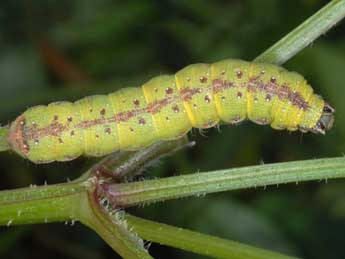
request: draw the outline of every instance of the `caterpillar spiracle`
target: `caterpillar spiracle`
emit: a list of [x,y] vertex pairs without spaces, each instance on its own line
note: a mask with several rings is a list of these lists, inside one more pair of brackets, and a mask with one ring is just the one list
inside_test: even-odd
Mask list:
[[170,140],[182,137],[192,128],[211,128],[221,121],[230,124],[238,123],[246,118],[258,124],[269,124],[275,129],[299,130],[303,132],[323,133],[332,127],[335,110],[319,96],[313,93],[313,89],[301,75],[272,64],[247,62],[241,60],[229,59],[210,64],[193,64],[182,69],[174,75],[163,75],[155,77],[137,88],[125,88],[106,95],[89,96],[75,102],[55,102],[45,106],[36,106],[28,109],[11,124],[8,139],[8,143],[15,152],[35,163],[47,163],[53,161],[64,161],[71,160],[81,155],[94,156],[102,156],[118,150],[137,150],[160,140]]

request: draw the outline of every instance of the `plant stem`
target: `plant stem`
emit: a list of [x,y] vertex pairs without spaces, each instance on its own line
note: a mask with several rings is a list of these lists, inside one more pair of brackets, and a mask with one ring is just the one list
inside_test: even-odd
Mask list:
[[325,33],[338,22],[345,17],[345,0],[333,0],[304,22],[268,49],[253,61],[260,62],[265,62],[269,63],[282,64],[284,63],[314,41],[321,35]]
[[130,226],[134,227],[134,229],[140,236],[146,240],[181,249],[202,255],[211,256],[214,258],[229,259],[227,258],[238,259],[245,259],[249,258],[254,259],[291,259],[295,258],[270,251],[232,241],[192,231],[185,229],[172,226],[143,219],[126,214],[125,218]]
[[113,153],[107,156],[94,166],[90,170],[92,175],[100,176],[104,177],[109,178],[116,182],[126,182],[130,180],[135,176],[139,175],[144,170],[148,167],[153,165],[160,159],[168,155],[178,151],[186,147],[194,145],[194,142],[188,142],[187,136],[179,139],[168,141],[161,141],[137,151],[121,151]]
[[11,225],[50,222],[73,220],[78,220],[80,216],[79,212],[84,210],[87,202],[85,193],[86,187],[77,183],[70,183],[66,184],[62,184],[46,186],[35,186],[8,191],[0,191],[0,225]]
[[139,238],[129,231],[123,221],[117,218],[110,218],[108,214],[102,212],[99,205],[91,194],[96,183],[94,182],[95,178],[92,178],[83,182],[79,181],[55,185],[45,186],[33,186],[26,188],[0,192],[0,225],[10,226],[20,224],[45,223],[66,221],[71,221],[71,225],[76,221],[80,221],[84,224],[95,230],[109,245],[123,257],[133,259],[152,258],[144,248]]
[[9,130],[9,128],[5,126],[6,127],[0,127],[0,152],[3,151],[5,151],[9,149],[9,146],[7,142],[7,138]]
[[108,198],[115,206],[124,207],[153,202],[190,196],[199,196],[209,193],[263,186],[286,183],[335,178],[345,178],[345,157],[336,158],[320,159],[290,162],[262,165],[223,170],[179,176],[137,182],[118,184],[104,184],[102,187]]
[[114,211],[110,214],[99,202],[91,192],[89,195],[90,207],[92,211],[92,215],[88,217],[83,218],[82,222],[88,226],[101,236],[108,244],[110,246],[118,253],[124,258],[133,259],[153,259],[145,248],[143,240],[139,237],[136,233],[129,230],[127,223],[123,218],[122,212]]

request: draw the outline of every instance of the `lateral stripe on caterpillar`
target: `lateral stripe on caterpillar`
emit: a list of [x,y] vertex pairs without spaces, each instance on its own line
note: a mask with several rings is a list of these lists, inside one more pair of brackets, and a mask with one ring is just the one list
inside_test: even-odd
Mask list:
[[178,138],[184,135],[192,128],[209,128],[222,121],[233,124],[248,119],[259,124],[269,124],[276,129],[300,130],[306,132],[323,133],[332,126],[334,109],[315,94],[302,76],[294,72],[290,72],[276,65],[261,63],[252,63],[239,60],[230,59],[211,64],[196,64],[188,66],[173,75],[164,75],[153,78],[139,88],[125,88],[108,95],[98,95],[87,97],[75,102],[58,102],[43,106],[38,106],[28,109],[11,124],[8,142],[14,151],[35,163],[47,163],[53,161],[64,161],[73,159],[83,154],[91,156],[101,156],[119,150],[136,150],[160,140],[169,140]]

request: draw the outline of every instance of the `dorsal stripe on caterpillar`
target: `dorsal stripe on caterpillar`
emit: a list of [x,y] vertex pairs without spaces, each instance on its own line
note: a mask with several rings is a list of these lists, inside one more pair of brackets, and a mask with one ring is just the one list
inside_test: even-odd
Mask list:
[[210,64],[195,64],[185,67],[174,75],[164,75],[153,78],[141,87],[135,88],[125,88],[108,95],[89,96],[73,103],[69,102],[58,102],[43,106],[32,107],[19,116],[11,125],[8,141],[12,149],[24,157],[36,163],[71,160],[83,154],[91,156],[101,156],[119,150],[136,150],[159,140],[169,140],[178,138],[184,135],[192,128],[209,128],[222,121],[228,123],[237,123],[247,118],[259,124],[269,124],[276,129],[300,130],[322,133],[332,125],[334,110],[317,95],[301,75],[271,64],[246,62],[239,60],[230,59]]

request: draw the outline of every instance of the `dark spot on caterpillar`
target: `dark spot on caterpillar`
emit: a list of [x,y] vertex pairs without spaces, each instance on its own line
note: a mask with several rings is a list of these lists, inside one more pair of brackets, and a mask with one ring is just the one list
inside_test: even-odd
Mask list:
[[109,128],[105,128],[105,130],[104,130],[106,134],[109,134],[107,135],[111,134],[111,129]]
[[192,78],[188,77],[185,79],[189,82],[191,79]]
[[203,76],[201,76],[199,80],[200,80],[201,83],[206,83],[207,82],[207,78]]
[[176,105],[175,104],[172,108],[175,113],[178,113],[179,111],[179,107]]
[[227,97],[223,96],[221,97],[222,101],[225,101],[227,99],[225,98]]
[[156,86],[154,89],[155,92],[158,92],[158,88]]
[[68,122],[72,122],[73,120],[73,118],[72,117],[68,117],[67,120]]
[[55,121],[58,120],[58,115],[54,115],[54,118],[53,118]]
[[94,111],[93,110],[90,106],[89,111],[90,113]]
[[211,101],[211,99],[209,95],[206,95],[204,98],[204,99],[206,103],[210,103]]
[[239,71],[236,71],[236,75],[238,79],[241,79],[243,75],[243,73],[240,69]]
[[59,143],[62,144],[64,143],[62,139],[60,138],[58,138]]
[[265,70],[263,70],[259,73],[263,75],[264,73],[265,75]]
[[140,101],[138,99],[134,99],[133,102],[133,103],[135,106],[139,106],[140,105]]
[[164,118],[167,120],[165,121],[169,121],[170,120],[169,117]]
[[256,96],[254,99],[254,103],[257,103],[258,102],[258,98]]
[[101,109],[100,113],[103,117],[106,113],[106,110],[104,108],[102,109]]
[[271,101],[271,95],[269,94],[267,94],[265,98],[266,103],[267,102]]
[[36,145],[39,144],[39,140],[37,139],[35,139],[34,142]]
[[226,71],[224,70],[222,70],[221,73],[221,75],[225,75]]
[[134,130],[131,126],[130,128],[130,131],[133,132],[134,132]]
[[76,133],[72,130],[70,133],[70,136],[74,136],[75,134]]
[[98,140],[99,136],[97,133],[95,136]]
[[142,126],[146,124],[146,122],[144,118],[140,118],[139,120],[139,124]]
[[168,94],[172,94],[173,93],[173,89],[169,87],[167,87],[165,91],[167,95]]
[[241,99],[243,95],[242,92],[237,92],[237,98],[240,99]]
[[275,77],[271,77],[270,82],[275,84],[276,82],[276,78]]
[[196,109],[197,109],[197,104],[193,104],[193,108]]

